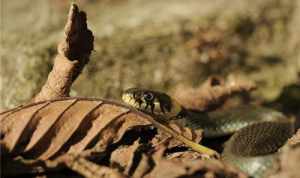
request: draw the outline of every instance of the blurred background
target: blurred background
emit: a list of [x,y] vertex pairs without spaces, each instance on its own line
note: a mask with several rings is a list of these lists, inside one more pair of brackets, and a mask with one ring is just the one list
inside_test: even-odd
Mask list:
[[[282,91],[291,86],[296,89],[293,96],[299,96],[300,58],[300,0],[163,0],[78,0],[79,7],[87,12],[89,25],[95,36],[95,50],[91,56],[91,60],[75,83],[71,92],[71,96],[79,96],[109,98],[118,99],[123,89],[136,86],[166,91],[170,91],[178,85],[197,86],[209,76],[235,74],[255,82],[258,86],[258,90],[252,96],[266,101],[272,101],[282,97]],[[67,16],[70,0],[1,0],[1,64],[0,75],[1,93],[0,108],[11,108],[27,101],[36,94],[44,83],[51,68],[56,51],[56,45],[63,36],[63,29]]]

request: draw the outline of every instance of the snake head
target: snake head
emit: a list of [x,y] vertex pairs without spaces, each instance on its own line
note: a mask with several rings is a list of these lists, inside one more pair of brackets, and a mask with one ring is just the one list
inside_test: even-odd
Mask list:
[[[149,112],[149,110],[154,114],[161,115],[168,120],[183,117],[186,110],[174,99],[168,95],[164,93],[152,90],[136,88],[131,88],[124,91],[122,95],[122,100],[126,103],[142,111]],[[194,150],[198,152],[206,154],[210,158],[219,158],[219,154],[215,151],[207,147],[201,145],[192,141],[181,135],[166,124],[166,122],[159,122],[155,125],[158,127],[172,135],[175,138],[181,141]]]
[[162,115],[168,118],[176,117],[180,112],[181,114],[183,109],[177,101],[168,95],[162,92],[152,90],[137,88],[131,88],[126,90],[125,90],[122,95],[122,100],[126,103],[142,111],[149,112],[153,114]]

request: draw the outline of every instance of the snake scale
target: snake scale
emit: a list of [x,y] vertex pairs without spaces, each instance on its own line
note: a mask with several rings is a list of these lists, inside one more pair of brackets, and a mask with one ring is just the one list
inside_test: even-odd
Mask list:
[[281,113],[275,110],[258,106],[249,105],[245,106],[241,106],[223,111],[217,111],[206,113],[187,110],[182,106],[173,98],[162,92],[138,88],[132,88],[123,92],[122,99],[124,102],[142,111],[162,116],[167,121],[175,119],[177,122],[193,129],[203,129],[205,138],[213,138],[233,134],[226,143],[221,157],[224,161],[234,165],[255,178],[259,178],[263,177],[265,173],[273,164],[277,156],[277,151],[287,140],[294,132],[294,120],[286,117]]

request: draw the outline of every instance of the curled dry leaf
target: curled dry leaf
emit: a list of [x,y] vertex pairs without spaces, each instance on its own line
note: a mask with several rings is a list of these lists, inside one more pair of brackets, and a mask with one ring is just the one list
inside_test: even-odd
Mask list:
[[112,167],[116,167],[122,172],[127,175],[131,177],[140,178],[152,169],[154,165],[151,158],[151,157],[142,152],[146,150],[142,148],[144,147],[144,145],[139,143],[139,140],[136,140],[133,145],[128,146],[124,147],[121,147],[117,149],[111,154],[111,158],[110,160]]
[[251,82],[231,75],[230,74],[226,80],[218,77],[211,77],[205,81],[202,85],[197,88],[188,88],[184,86],[179,86],[174,90],[174,95],[180,103],[188,109],[197,110],[209,110],[224,103],[225,100],[234,94],[239,93],[249,92],[255,89],[255,85]]
[[138,178],[143,177],[152,170],[154,166],[155,166],[153,161],[152,158],[145,154],[141,154],[139,163],[135,169],[132,175],[133,178]]
[[133,145],[121,147],[113,151],[111,155],[110,161],[113,167],[119,168],[119,170],[123,172],[128,175],[129,175],[130,169],[133,166],[134,158],[138,149],[141,145],[139,144],[139,140],[136,140]]

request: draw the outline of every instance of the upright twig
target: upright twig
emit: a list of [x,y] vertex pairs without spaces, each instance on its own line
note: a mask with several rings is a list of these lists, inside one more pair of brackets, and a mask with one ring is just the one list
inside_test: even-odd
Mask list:
[[54,65],[52,70],[49,74],[46,82],[39,93],[32,99],[32,102],[35,102],[69,96],[70,89],[72,84],[76,79],[81,72],[85,65],[88,63],[91,52],[94,46],[93,47],[94,38],[92,32],[88,29],[87,24],[87,20],[85,11],[80,11],[76,4],[72,4],[69,13],[67,22],[65,28],[65,37],[58,45],[57,49],[58,53],[54,59]]

